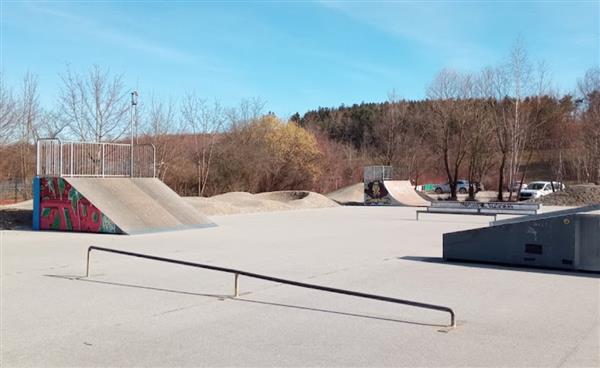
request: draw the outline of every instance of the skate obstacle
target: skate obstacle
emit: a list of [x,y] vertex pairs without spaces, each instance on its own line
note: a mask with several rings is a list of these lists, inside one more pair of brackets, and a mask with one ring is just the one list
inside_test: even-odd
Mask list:
[[547,268],[576,271],[600,272],[600,204],[496,221],[486,227],[443,234],[443,258],[446,260]]
[[426,207],[430,205],[430,201],[426,199],[417,192],[409,180],[392,180],[392,166],[368,166],[364,168],[364,205],[387,206],[405,206]]
[[337,294],[374,300],[391,303],[406,305],[414,307],[445,312],[450,315],[450,323],[447,327],[456,328],[456,322],[455,313],[451,308],[444,306],[390,297],[348,290],[301,282],[235,269],[168,258],[103,247],[94,246],[90,246],[87,251],[86,266],[86,278],[90,277],[90,256],[93,251],[104,252],[145,259],[192,267],[205,269],[233,274],[234,276],[233,298],[239,297],[239,280],[240,276],[263,280],[277,283],[315,290]]
[[466,201],[462,202],[456,201],[439,201],[437,202],[431,202],[431,205],[425,209],[416,211],[416,220],[419,220],[419,215],[424,213],[435,214],[470,215],[493,216],[495,222],[497,219],[497,215],[501,214],[508,215],[536,215],[541,208],[541,204],[531,203],[497,202],[474,202]]
[[57,139],[40,139],[37,143],[37,174],[33,182],[33,230],[58,230],[63,231],[120,234],[136,234],[163,231],[191,229],[215,226],[208,218],[196,210],[155,176],[154,149],[153,145],[135,145],[108,143],[63,142]]

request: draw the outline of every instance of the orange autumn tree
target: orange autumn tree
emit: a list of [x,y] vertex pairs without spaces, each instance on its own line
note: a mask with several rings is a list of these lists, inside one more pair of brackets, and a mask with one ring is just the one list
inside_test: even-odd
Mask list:
[[219,178],[219,188],[215,187],[215,192],[240,191],[259,192],[281,190],[311,189],[313,185],[318,179],[320,174],[319,161],[322,155],[318,147],[316,138],[312,133],[292,122],[283,122],[272,114],[268,114],[245,124],[234,126],[228,134],[224,136],[217,158],[217,172],[215,176]]
[[321,173],[318,164],[321,153],[318,148],[317,141],[312,133],[292,122],[284,123],[273,115],[267,115],[257,123],[267,126],[267,133],[265,137],[271,159],[263,178],[263,190],[302,189],[310,189]]

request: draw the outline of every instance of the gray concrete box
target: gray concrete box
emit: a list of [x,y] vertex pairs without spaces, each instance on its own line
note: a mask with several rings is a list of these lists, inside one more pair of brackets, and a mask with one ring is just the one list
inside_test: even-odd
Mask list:
[[533,218],[532,220],[513,223],[508,223],[490,227],[443,234],[443,256],[445,260],[456,260],[524,266],[543,267],[570,270],[600,271],[600,214],[576,214],[547,218]]

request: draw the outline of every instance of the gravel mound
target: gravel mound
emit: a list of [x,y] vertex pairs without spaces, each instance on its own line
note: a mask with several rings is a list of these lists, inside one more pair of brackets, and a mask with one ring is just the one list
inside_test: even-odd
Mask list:
[[32,210],[33,208],[33,200],[28,200],[20,202],[19,202],[7,205],[0,205],[0,209],[15,209],[28,210]]
[[299,209],[336,207],[338,204],[324,196],[317,193],[306,191],[281,191],[256,194],[242,192],[235,192],[227,193],[207,198],[197,197],[184,197],[184,199],[200,212],[208,216],[215,215],[224,215],[244,213],[280,211]]
[[575,185],[567,187],[564,191],[556,192],[540,198],[530,201],[537,203],[541,203],[545,205],[564,206],[583,206],[587,205],[600,204],[600,185],[588,184],[583,185]]
[[255,195],[257,198],[281,202],[286,204],[294,209],[324,208],[340,206],[337,203],[323,195],[314,192],[306,191],[279,191],[275,192],[269,192],[257,194]]
[[[207,198],[201,197],[184,197],[184,199],[200,212],[206,215],[224,215],[246,213],[279,211],[334,207],[339,206],[336,202],[320,194],[307,191],[280,191],[255,194],[244,192],[231,192]],[[32,224],[32,214],[33,200],[7,205],[0,206],[0,230],[22,229],[31,228]]]
[[326,194],[326,197],[340,204],[345,205],[362,205],[364,202],[364,182],[360,182],[346,187],[344,187],[330,193]]
[[229,202],[233,202],[243,200],[250,200],[254,199],[254,194],[253,194],[246,192],[229,192],[217,195],[210,197],[210,198],[221,201]]
[[186,201],[191,205],[197,210],[203,214],[208,215],[222,215],[226,214],[239,213],[239,208],[227,202],[214,200],[210,198],[198,197],[183,197],[185,201]]
[[312,192],[304,191],[279,191],[275,192],[271,192],[259,193],[254,196],[265,199],[281,201],[282,202],[290,202],[294,201],[301,200],[309,196]]

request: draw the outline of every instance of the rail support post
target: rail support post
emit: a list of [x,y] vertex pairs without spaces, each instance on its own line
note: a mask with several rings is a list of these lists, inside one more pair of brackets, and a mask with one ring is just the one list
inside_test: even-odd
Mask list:
[[86,278],[89,277],[90,259],[90,254],[91,250],[92,249],[88,248],[87,253],[86,268],[86,272],[85,276]]
[[239,274],[237,273],[235,273],[234,278],[234,294],[233,296],[234,298],[239,296]]

